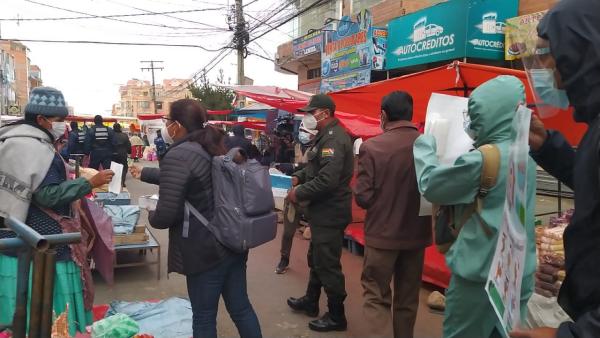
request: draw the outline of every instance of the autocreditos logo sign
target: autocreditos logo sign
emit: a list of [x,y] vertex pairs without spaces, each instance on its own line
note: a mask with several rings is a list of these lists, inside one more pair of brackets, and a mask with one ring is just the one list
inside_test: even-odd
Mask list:
[[470,57],[502,60],[504,56],[504,39],[507,19],[517,15],[518,7],[518,0],[451,0],[405,16],[397,18],[389,23],[388,36],[387,68],[392,69],[433,62]]
[[504,58],[506,25],[506,20],[518,14],[518,1],[514,0],[470,0],[469,4],[468,33],[466,51],[466,56],[471,57],[502,60]]
[[388,68],[395,68],[451,59],[464,56],[464,45],[466,33],[466,15],[464,11],[466,0],[456,0],[440,4],[421,11],[398,18],[390,22],[389,26],[387,62]]

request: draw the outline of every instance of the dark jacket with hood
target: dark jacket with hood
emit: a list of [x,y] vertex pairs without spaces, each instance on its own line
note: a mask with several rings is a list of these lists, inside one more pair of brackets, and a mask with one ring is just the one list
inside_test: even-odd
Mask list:
[[234,136],[229,137],[226,141],[226,145],[228,149],[239,148],[243,149],[246,153],[250,152],[250,148],[252,145],[250,141],[245,138],[244,134],[245,128],[241,125],[235,125],[232,129]]
[[189,201],[196,209],[208,219],[212,218],[214,210],[210,157],[205,151],[200,144],[185,139],[170,146],[159,164],[160,168],[144,168],[140,179],[145,182],[159,185],[159,200],[155,212],[151,213],[149,220],[152,227],[159,229],[169,229],[168,271],[188,275],[192,275],[206,271],[217,265],[231,253],[219,243],[211,232],[193,217],[190,217],[189,235],[186,239],[182,236],[185,201]]
[[559,297],[559,303],[575,322],[564,323],[560,326],[557,337],[561,338],[572,337],[600,337],[600,120],[598,116],[600,112],[600,0],[571,0],[559,2],[544,18],[537,27],[539,36],[550,41],[550,48],[554,57],[570,102],[575,109],[574,116],[575,121],[587,123],[589,127],[576,152],[558,131],[549,131],[547,140],[539,151],[533,154],[536,161],[551,174],[574,190],[576,210],[570,225],[565,229],[564,238],[566,265],[566,278],[562,286]]

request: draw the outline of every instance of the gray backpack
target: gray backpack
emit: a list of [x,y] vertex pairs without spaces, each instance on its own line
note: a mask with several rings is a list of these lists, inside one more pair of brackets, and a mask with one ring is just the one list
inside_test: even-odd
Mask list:
[[212,180],[215,210],[212,220],[208,220],[186,200],[184,211],[183,238],[187,238],[189,231],[189,218],[191,214],[210,230],[221,244],[236,252],[244,252],[274,239],[277,231],[277,216],[274,210],[274,201],[268,169],[255,160],[248,160],[240,165],[233,161],[233,157],[240,149],[234,148],[223,156],[216,156],[212,158]]

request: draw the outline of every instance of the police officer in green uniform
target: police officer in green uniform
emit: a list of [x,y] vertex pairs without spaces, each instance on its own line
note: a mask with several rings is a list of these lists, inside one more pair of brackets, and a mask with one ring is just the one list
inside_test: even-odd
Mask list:
[[353,156],[351,139],[334,116],[335,104],[329,96],[319,94],[312,97],[307,107],[298,110],[306,113],[305,119],[315,119],[318,132],[313,146],[309,148],[307,156],[308,162],[305,168],[293,174],[293,184],[295,188],[290,191],[287,198],[292,202],[309,202],[308,211],[308,219],[311,227],[312,237],[308,253],[308,261],[310,273],[306,294],[299,298],[288,298],[288,305],[294,310],[303,312],[312,317],[319,316],[319,299],[322,287],[327,295],[329,312],[320,318],[309,322],[310,329],[321,332],[346,330],[347,325],[343,303],[346,297],[345,282],[340,261],[342,251],[344,230],[351,221],[351,203],[352,193],[349,185],[353,174]]

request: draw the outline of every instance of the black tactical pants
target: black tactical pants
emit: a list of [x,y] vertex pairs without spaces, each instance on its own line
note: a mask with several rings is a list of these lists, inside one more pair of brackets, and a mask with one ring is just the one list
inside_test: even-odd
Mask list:
[[310,271],[309,281],[307,289],[307,296],[314,298],[319,298],[322,286],[327,296],[329,303],[342,303],[346,297],[345,284],[345,278],[343,274],[340,260],[342,252],[344,231],[342,227],[324,227],[311,223],[311,234],[312,236],[307,258]]

